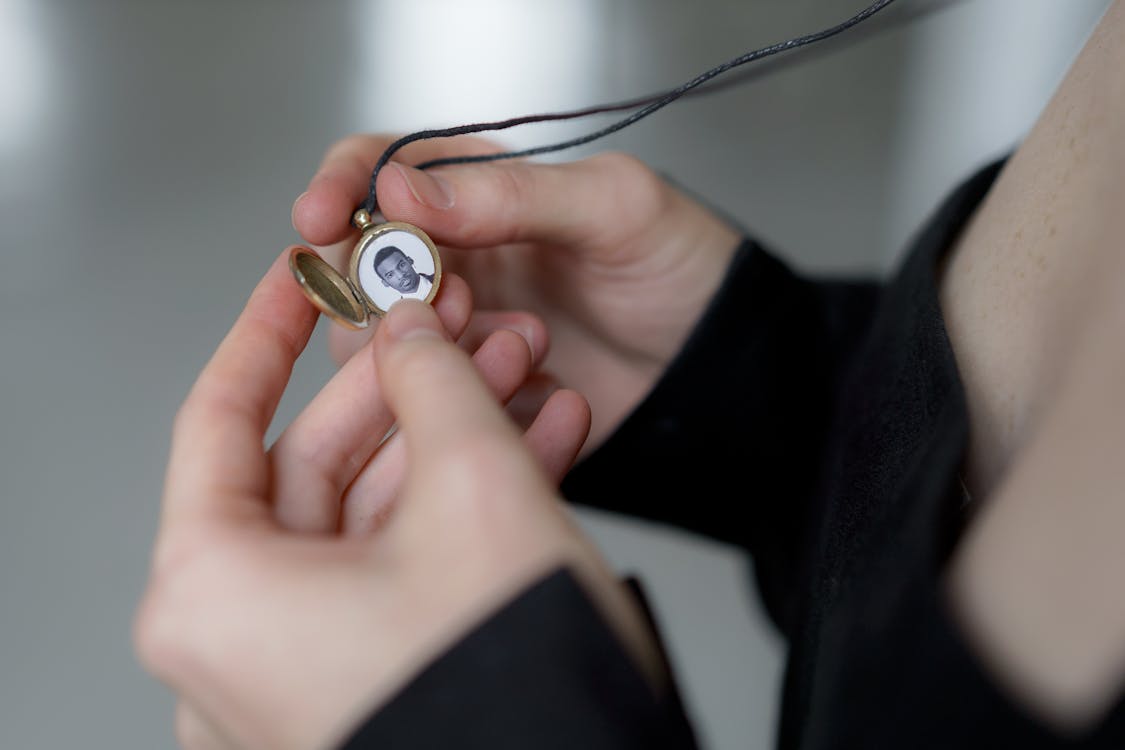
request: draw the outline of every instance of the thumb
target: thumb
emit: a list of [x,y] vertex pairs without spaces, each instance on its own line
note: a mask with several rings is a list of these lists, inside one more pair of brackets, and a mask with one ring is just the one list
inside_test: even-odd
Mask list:
[[421,226],[439,243],[461,248],[489,247],[516,242],[538,242],[569,246],[602,244],[618,237],[631,237],[663,217],[675,193],[642,162],[624,154],[609,153],[567,164],[537,164],[521,160],[440,168],[424,172],[393,161],[380,173],[377,188],[380,208],[387,217]]
[[[375,333],[375,359],[382,390],[406,440],[410,463],[407,491],[425,486],[429,491],[412,493],[404,504],[401,518],[412,512],[414,534],[399,534],[413,560],[435,576],[425,592],[446,605],[455,598],[472,597],[471,609],[477,618],[551,570],[565,564],[575,572],[652,685],[659,689],[666,679],[664,666],[645,621],[594,548],[555,503],[534,504],[534,498],[558,498],[518,434],[475,371],[468,356],[444,335],[432,308],[414,300],[396,302]],[[450,523],[425,523],[436,518]],[[384,536],[382,550],[391,538]]]
[[377,329],[374,348],[377,373],[384,398],[395,415],[411,461],[407,487],[414,486],[416,478],[437,479],[456,474],[456,491],[472,491],[478,480],[490,492],[497,492],[496,481],[527,490],[529,481],[551,491],[516,428],[479,375],[468,355],[450,340],[432,308],[414,300],[404,300],[395,304]]

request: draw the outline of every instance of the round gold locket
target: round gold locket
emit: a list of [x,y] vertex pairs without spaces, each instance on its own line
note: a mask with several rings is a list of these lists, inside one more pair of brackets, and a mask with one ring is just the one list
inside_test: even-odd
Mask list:
[[434,243],[421,229],[403,222],[375,223],[368,212],[362,209],[356,212],[353,220],[362,233],[351,255],[348,277],[344,277],[318,255],[307,248],[295,248],[289,255],[289,267],[305,295],[320,310],[338,323],[352,329],[363,329],[369,325],[370,316],[383,317],[394,303],[404,298],[417,299],[430,304],[438,292],[442,273],[441,259]]

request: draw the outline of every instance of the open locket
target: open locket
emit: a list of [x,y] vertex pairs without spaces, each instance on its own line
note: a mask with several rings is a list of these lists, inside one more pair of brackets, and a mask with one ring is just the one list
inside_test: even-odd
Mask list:
[[404,222],[375,223],[368,212],[360,209],[352,219],[362,234],[351,255],[348,276],[344,277],[313,251],[297,247],[289,255],[290,269],[305,295],[320,310],[338,323],[352,329],[363,329],[369,325],[370,316],[382,317],[396,301],[406,298],[431,303],[438,291],[442,274],[441,259],[433,241],[420,229]]

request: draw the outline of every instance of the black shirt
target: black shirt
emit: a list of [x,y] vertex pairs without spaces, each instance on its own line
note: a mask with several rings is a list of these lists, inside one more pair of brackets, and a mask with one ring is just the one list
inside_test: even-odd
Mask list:
[[[671,524],[740,546],[753,557],[760,595],[789,645],[778,745],[781,749],[1125,747],[1125,706],[1120,705],[1086,736],[1065,740],[1024,712],[994,685],[949,617],[941,586],[942,573],[971,511],[959,475],[968,434],[965,398],[937,299],[936,267],[990,187],[1000,168],[994,164],[957,189],[920,234],[898,273],[887,284],[801,278],[751,240],[742,243],[722,285],[685,346],[649,395],[608,440],[567,475],[562,492],[573,501]],[[676,694],[654,697],[573,579],[563,570],[527,590],[438,659],[357,731],[346,747],[615,748],[693,747],[691,729]],[[708,467],[706,472],[680,472],[683,465]]]

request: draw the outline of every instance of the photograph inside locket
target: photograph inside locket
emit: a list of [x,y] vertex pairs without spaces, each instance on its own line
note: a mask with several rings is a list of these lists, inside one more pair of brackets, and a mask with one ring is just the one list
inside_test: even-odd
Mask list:
[[377,237],[362,248],[358,261],[358,278],[362,290],[379,309],[386,310],[398,300],[406,298],[427,301],[435,283],[436,265],[430,249],[417,237],[405,231],[391,231]]

